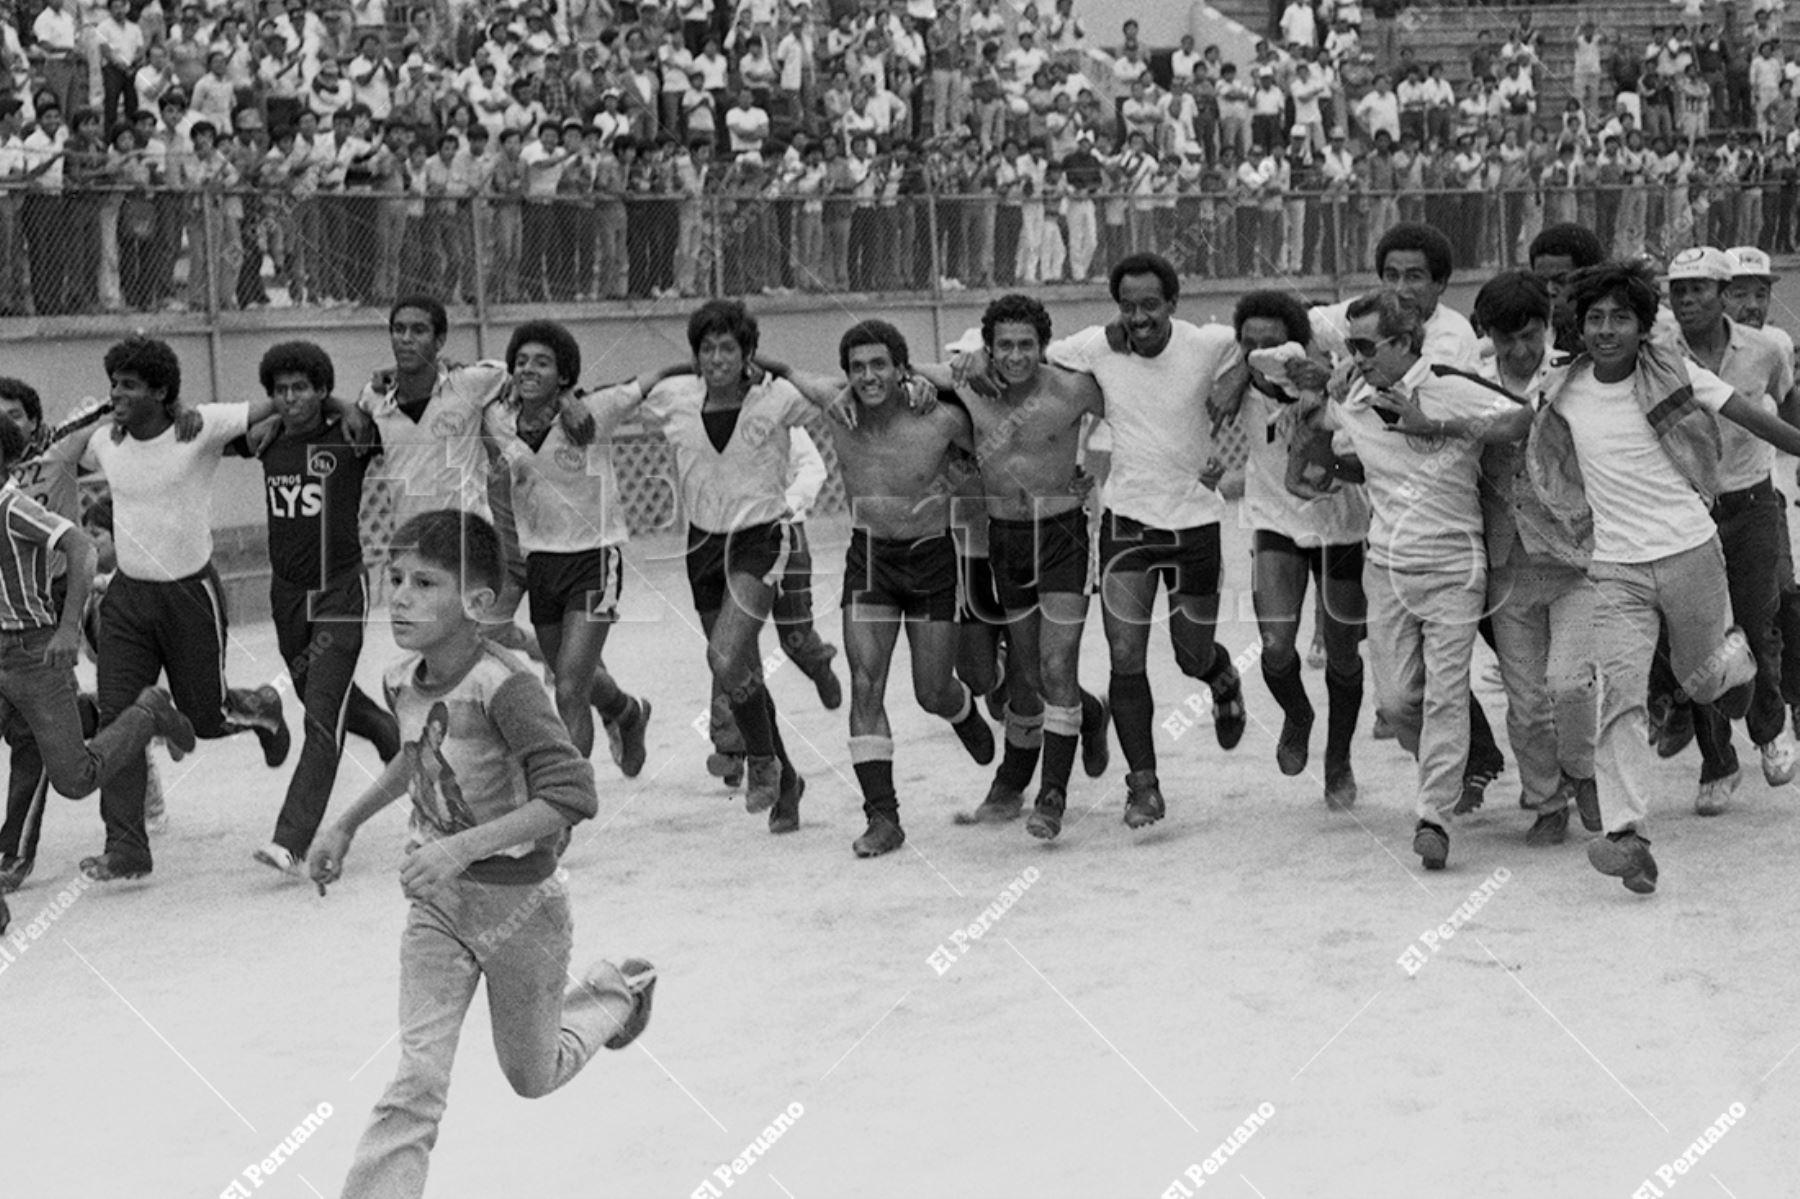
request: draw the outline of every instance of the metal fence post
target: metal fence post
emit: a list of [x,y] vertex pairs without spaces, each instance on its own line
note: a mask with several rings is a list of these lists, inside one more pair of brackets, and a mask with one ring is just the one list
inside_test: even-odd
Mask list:
[[928,233],[930,238],[930,271],[929,290],[935,301],[942,299],[942,282],[945,276],[943,267],[934,182],[927,170],[925,195]]
[[199,244],[192,247],[192,266],[205,272],[205,302],[208,319],[216,321],[220,308],[220,304],[217,256],[223,248],[214,245],[214,222],[219,219],[215,207],[216,195],[208,190],[202,190],[197,193]]
[[709,297],[718,298],[725,296],[723,263],[724,255],[723,232],[721,218],[721,202],[719,193],[715,193],[707,198],[707,215],[706,240],[710,255],[709,272]]
[[482,234],[491,216],[487,211],[485,197],[478,194],[472,197],[468,211],[470,255],[478,351],[485,354],[489,317],[488,261],[486,239]]

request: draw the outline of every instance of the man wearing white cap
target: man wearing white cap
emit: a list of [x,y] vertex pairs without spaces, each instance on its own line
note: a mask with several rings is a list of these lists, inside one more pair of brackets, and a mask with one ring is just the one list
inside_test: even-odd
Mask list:
[[[1800,504],[1796,503],[1795,488],[1800,485],[1800,460],[1785,453],[1777,453],[1774,477],[1786,519],[1788,539],[1782,543],[1783,556],[1777,566],[1777,578],[1782,591],[1778,619],[1783,644],[1782,695],[1800,723],[1800,585],[1796,585],[1792,560],[1792,545],[1800,541]],[[1724,311],[1733,322],[1759,330],[1777,341],[1790,364],[1794,358],[1794,343],[1785,329],[1766,323],[1773,282],[1778,282],[1768,253],[1755,246],[1740,246],[1727,251],[1735,260],[1732,279],[1725,290]],[[1784,400],[1782,415],[1793,424],[1798,413]]]
[[[1721,456],[1712,513],[1725,559],[1732,609],[1757,661],[1758,675],[1746,724],[1761,753],[1763,774],[1771,787],[1792,781],[1800,754],[1787,727],[1787,714],[1781,693],[1781,648],[1776,622],[1780,591],[1776,568],[1785,534],[1782,500],[1773,487],[1774,447],[1750,430],[1728,421],[1719,423]],[[1685,249],[1672,260],[1668,274],[1669,298],[1680,330],[1676,345],[1686,357],[1713,372],[1772,418],[1795,387],[1791,356],[1769,335],[1727,318],[1723,296],[1737,269],[1737,261],[1725,252],[1710,246]],[[1738,769],[1728,721],[1710,706],[1695,712],[1695,731],[1704,761],[1695,811],[1703,816],[1722,812],[1737,783]],[[1670,691],[1677,685],[1661,655],[1651,673]]]

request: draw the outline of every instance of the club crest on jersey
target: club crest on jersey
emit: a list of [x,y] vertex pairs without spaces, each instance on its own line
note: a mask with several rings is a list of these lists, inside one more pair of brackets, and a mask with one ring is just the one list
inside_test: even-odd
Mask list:
[[586,452],[582,447],[564,445],[557,448],[553,456],[557,467],[568,472],[574,472],[584,469],[586,465]]
[[307,464],[308,474],[318,477],[328,476],[335,472],[338,463],[336,454],[328,450],[316,449],[309,453]]

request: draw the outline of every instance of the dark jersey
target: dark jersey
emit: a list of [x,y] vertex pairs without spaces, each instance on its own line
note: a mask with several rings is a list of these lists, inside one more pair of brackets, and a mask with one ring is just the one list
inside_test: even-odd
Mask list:
[[[357,576],[364,567],[359,530],[359,514],[363,484],[372,455],[359,455],[348,440],[339,417],[328,415],[314,432],[297,437],[282,429],[259,457],[264,471],[270,564],[275,578],[296,586],[321,589],[338,585]],[[227,446],[227,453],[251,457],[247,442],[240,437]]]

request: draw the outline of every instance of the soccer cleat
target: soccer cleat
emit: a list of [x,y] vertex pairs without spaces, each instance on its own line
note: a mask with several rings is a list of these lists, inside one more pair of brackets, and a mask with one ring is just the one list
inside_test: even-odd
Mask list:
[[603,1043],[607,1049],[618,1050],[626,1048],[644,1032],[650,1020],[657,977],[655,967],[644,959],[626,959],[618,968],[633,1003],[633,1010],[617,1033]]
[[896,819],[878,815],[870,817],[867,830],[853,842],[853,850],[857,858],[870,858],[884,855],[901,847],[905,840],[904,832]]
[[708,756],[706,764],[709,774],[721,779],[727,787],[733,790],[742,783],[745,767],[746,755],[742,753],[715,751]]
[[1019,818],[1025,801],[1022,792],[996,781],[991,786],[986,798],[972,813],[956,813],[953,819],[957,825],[995,824],[1010,822]]
[[619,746],[614,758],[626,778],[636,778],[641,771],[646,760],[645,732],[652,713],[651,703],[646,699],[633,697],[629,713],[618,722]]
[[252,852],[253,860],[289,876],[300,877],[300,863],[288,849],[273,842]]
[[1592,778],[1576,779],[1575,803],[1584,829],[1590,832],[1599,832],[1603,827],[1598,801],[1596,780]]
[[992,730],[977,710],[971,704],[968,716],[961,722],[951,726],[973,760],[979,765],[988,765],[993,761],[996,749],[995,739]]
[[1231,750],[1240,742],[1247,725],[1247,715],[1242,692],[1241,679],[1234,667],[1229,668],[1222,695],[1216,688],[1214,694],[1214,720],[1216,740],[1222,749]]
[[1324,799],[1329,811],[1347,811],[1353,807],[1358,797],[1357,783],[1351,766],[1347,762],[1338,767],[1327,765]]
[[837,647],[826,645],[828,652],[808,673],[815,685],[822,705],[827,711],[834,711],[841,707],[843,698],[841,686],[831,666],[832,661],[838,653]]
[[1672,705],[1663,722],[1655,746],[1658,757],[1666,759],[1678,755],[1694,740],[1695,731],[1692,705],[1679,703]]
[[163,738],[172,760],[179,761],[196,747],[196,734],[191,721],[177,709],[169,693],[161,688],[149,687],[141,692],[136,702],[151,718],[156,736]]
[[1097,707],[1090,711],[1087,704],[1083,704],[1084,712],[1080,732],[1080,745],[1084,772],[1090,779],[1103,776],[1110,765],[1109,731],[1110,727],[1110,703],[1103,697],[1098,699]]
[[244,720],[252,729],[263,750],[266,766],[277,769],[285,762],[291,747],[291,736],[283,716],[281,695],[271,686],[265,685],[248,694],[243,712]]
[[1565,804],[1555,809],[1541,811],[1526,836],[1526,845],[1534,847],[1551,846],[1561,844],[1566,840],[1568,830],[1570,807]]
[[754,814],[773,808],[780,797],[782,764],[779,758],[772,755],[749,755],[746,760],[747,780],[745,804],[747,812]]
[[1800,748],[1791,734],[1784,729],[1772,741],[1759,747],[1763,776],[1770,787],[1785,786],[1793,780],[1800,765]]
[[1059,835],[1066,806],[1066,793],[1060,788],[1050,786],[1042,789],[1035,802],[1032,814],[1027,820],[1027,830],[1033,837],[1046,841],[1053,840]]
[[1154,770],[1142,770],[1128,773],[1126,780],[1128,793],[1123,819],[1128,828],[1137,829],[1149,826],[1163,819],[1166,814],[1166,804],[1160,789],[1159,781]]
[[1655,891],[1658,875],[1657,865],[1649,849],[1649,843],[1632,827],[1589,842],[1588,854],[1591,865],[1602,874],[1620,878],[1627,889],[1638,894],[1649,894]]
[[34,859],[4,854],[0,859],[0,895],[17,891],[32,872],[34,867]]
[[1310,733],[1313,725],[1313,717],[1298,720],[1291,716],[1285,716],[1276,747],[1276,759],[1281,773],[1286,776],[1297,776],[1305,770],[1308,762]]
[[1416,826],[1412,849],[1421,858],[1424,869],[1431,871],[1444,870],[1447,864],[1449,851],[1448,832],[1441,825],[1421,819]]
[[1701,782],[1695,797],[1694,812],[1701,816],[1715,816],[1725,812],[1738,784],[1740,772],[1735,770],[1730,774],[1715,780]]
[[91,881],[108,882],[143,878],[151,873],[152,867],[147,863],[135,863],[112,851],[108,851],[101,854],[83,858],[78,865],[81,873]]
[[806,784],[803,777],[793,772],[791,785],[782,787],[779,799],[769,811],[768,824],[770,833],[779,835],[797,831],[800,825],[799,816],[799,802],[803,796]]

